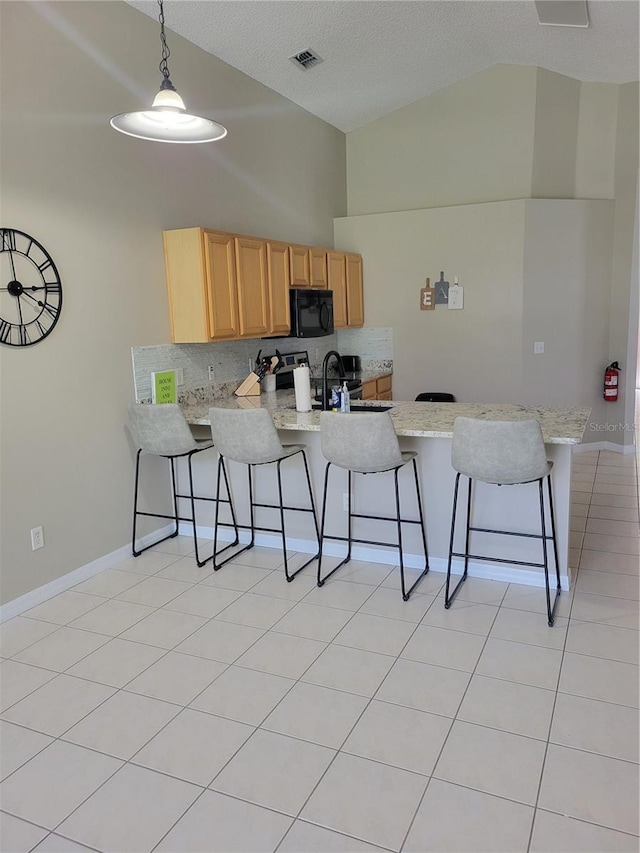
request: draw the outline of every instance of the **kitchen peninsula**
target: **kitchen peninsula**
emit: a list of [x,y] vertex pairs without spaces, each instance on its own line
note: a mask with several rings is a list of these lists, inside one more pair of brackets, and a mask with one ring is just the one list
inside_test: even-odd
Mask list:
[[[427,527],[431,569],[437,571],[446,571],[454,478],[455,474],[450,464],[451,440],[455,417],[460,416],[498,420],[536,419],[540,423],[549,460],[554,462],[553,483],[562,585],[565,590],[571,586],[571,569],[569,557],[569,524],[572,450],[581,441],[591,411],[586,407],[544,407],[509,404],[437,403],[358,401],[359,405],[374,408],[387,407],[403,449],[417,451]],[[186,404],[182,407],[191,425],[209,426],[209,406],[235,407],[259,406],[269,408],[284,443],[299,443],[307,446],[316,498],[321,492],[325,463],[320,444],[319,412],[297,413],[293,392],[281,391],[247,400],[235,397]],[[496,527],[534,533],[539,532],[538,489],[523,485],[499,487],[475,483],[474,525]],[[521,560],[540,561],[540,545],[538,541],[516,537],[475,534],[477,552]],[[480,577],[540,586],[544,583],[541,570],[511,566],[507,564],[470,562],[469,574]],[[358,481],[355,494],[356,512],[388,514],[380,498],[387,490],[375,486],[376,478],[391,474],[376,475],[365,485]],[[342,492],[347,490],[345,472],[343,485],[337,477],[332,487],[341,491],[329,503],[327,529],[333,531],[346,529]],[[296,513],[291,513],[288,525],[292,549],[311,553],[314,546],[304,522],[299,522]],[[360,547],[353,550],[354,559],[396,564],[397,551]],[[417,531],[408,530],[405,538],[406,566],[418,568],[420,563]],[[297,483],[297,471],[285,472],[283,465],[289,505],[294,505],[302,496]],[[257,470],[257,490],[265,495],[273,485],[267,473]],[[233,491],[239,493],[245,485],[232,469]],[[327,553],[337,556],[342,553],[338,544],[327,543]],[[361,521],[363,535],[370,538],[372,522]],[[396,535],[390,524],[389,537]],[[261,542],[271,544],[267,535]]]

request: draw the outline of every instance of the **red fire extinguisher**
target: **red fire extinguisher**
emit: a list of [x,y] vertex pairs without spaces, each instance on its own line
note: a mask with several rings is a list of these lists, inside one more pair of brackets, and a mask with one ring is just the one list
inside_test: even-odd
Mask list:
[[617,361],[615,361],[606,368],[604,376],[604,381],[603,396],[606,401],[615,402],[618,400],[618,382],[620,369]]

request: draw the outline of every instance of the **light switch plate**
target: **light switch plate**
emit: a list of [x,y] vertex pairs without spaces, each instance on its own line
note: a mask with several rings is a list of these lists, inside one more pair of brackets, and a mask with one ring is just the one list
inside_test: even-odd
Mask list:
[[543,354],[544,352],[544,342],[534,342],[534,354]]
[[448,308],[454,310],[459,310],[463,309],[464,293],[464,288],[460,285],[453,284],[449,287],[448,296]]
[[184,384],[184,372],[183,368],[175,368],[176,386],[180,386]]

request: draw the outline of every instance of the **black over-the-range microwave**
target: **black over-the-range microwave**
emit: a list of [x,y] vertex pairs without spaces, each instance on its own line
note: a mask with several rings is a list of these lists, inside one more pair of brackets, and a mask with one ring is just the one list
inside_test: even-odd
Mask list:
[[307,338],[326,336],[334,333],[333,300],[333,291],[312,289],[292,288],[290,292],[290,310],[291,326],[290,337]]

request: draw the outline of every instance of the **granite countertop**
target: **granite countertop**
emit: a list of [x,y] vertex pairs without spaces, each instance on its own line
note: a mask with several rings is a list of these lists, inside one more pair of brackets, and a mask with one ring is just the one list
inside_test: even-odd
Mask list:
[[371,381],[392,374],[392,369],[379,369],[364,369],[352,375],[356,378],[358,378],[363,382]]
[[[388,407],[398,436],[448,438],[452,436],[454,418],[460,416],[498,420],[518,420],[535,419],[540,422],[545,442],[556,444],[580,444],[591,412],[590,407],[560,407],[526,406],[515,404],[441,403],[364,401],[358,400],[355,404],[369,408]],[[295,411],[295,394],[291,389],[252,397],[241,398],[234,396],[228,398],[184,404],[183,409],[188,422],[192,424],[209,425],[209,410],[211,406],[230,408],[247,408],[264,407],[270,410],[277,428],[285,430],[319,431],[319,410],[303,413]]]

